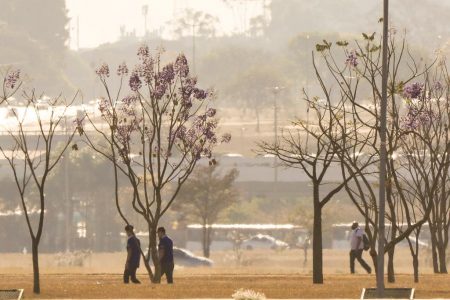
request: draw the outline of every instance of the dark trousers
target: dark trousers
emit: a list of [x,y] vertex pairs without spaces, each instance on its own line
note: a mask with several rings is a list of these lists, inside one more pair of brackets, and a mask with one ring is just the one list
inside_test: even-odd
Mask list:
[[170,263],[161,263],[161,277],[165,274],[167,281],[168,284],[172,284],[173,283],[173,279],[174,263],[172,262]]
[[136,283],[140,283],[140,282],[136,277],[136,275],[137,267],[127,267],[129,268],[125,268],[123,277],[124,281],[124,283],[129,283],[130,278],[131,278],[131,282]]
[[351,250],[350,253],[350,270],[352,274],[355,273],[355,259],[358,260],[358,261],[361,265],[369,274],[371,273],[371,269],[370,267],[362,258],[363,249],[358,249],[360,250]]

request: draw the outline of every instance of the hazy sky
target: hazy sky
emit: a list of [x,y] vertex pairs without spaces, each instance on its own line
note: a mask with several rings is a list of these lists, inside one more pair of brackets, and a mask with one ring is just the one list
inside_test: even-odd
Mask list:
[[[136,31],[137,36],[142,36],[144,32],[144,18],[142,12],[142,6],[148,5],[147,27],[149,31],[157,30],[162,32],[164,38],[170,38],[172,28],[168,23],[175,18],[180,16],[186,8],[190,8],[207,12],[219,18],[218,34],[228,34],[234,31],[243,31],[246,27],[250,18],[263,13],[263,3],[269,1],[219,0],[66,0],[67,8],[71,19],[70,28],[71,37],[70,44],[71,48],[76,48],[77,42],[77,16],[79,20],[79,44],[81,48],[98,46],[103,43],[116,41],[120,34],[120,27],[125,26],[127,32]],[[224,2],[235,3],[232,6]]]

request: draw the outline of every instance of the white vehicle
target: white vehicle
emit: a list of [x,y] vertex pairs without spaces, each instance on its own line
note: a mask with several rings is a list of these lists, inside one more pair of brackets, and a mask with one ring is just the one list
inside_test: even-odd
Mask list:
[[281,250],[286,249],[290,246],[287,243],[280,240],[278,240],[273,237],[268,235],[258,234],[257,235],[250,237],[250,238],[243,241],[241,247],[244,249],[250,250],[257,249],[264,249]]
[[199,267],[204,266],[209,267],[213,265],[213,261],[212,260],[205,257],[203,257],[197,256],[191,252],[185,249],[174,247],[173,249],[173,253],[175,264],[178,265],[190,267]]

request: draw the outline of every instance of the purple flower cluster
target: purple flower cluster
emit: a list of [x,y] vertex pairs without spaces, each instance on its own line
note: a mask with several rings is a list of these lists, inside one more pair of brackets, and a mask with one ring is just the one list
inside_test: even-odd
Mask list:
[[128,75],[128,73],[129,71],[127,66],[124,61],[122,64],[118,66],[117,73],[118,76],[124,76]]
[[135,104],[137,101],[138,100],[136,96],[132,95],[129,95],[122,99],[121,102],[120,110],[125,116],[130,117],[136,118],[135,108]]
[[430,124],[433,120],[435,118],[435,114],[430,110],[422,109],[418,109],[418,108],[414,106],[410,106],[407,113],[405,117],[403,117],[401,121],[402,121],[403,128],[406,130],[416,130],[422,126]]
[[422,94],[424,86],[422,83],[415,82],[417,83],[412,83],[410,84],[405,86],[403,92],[403,96],[408,99],[415,99],[419,98]]
[[175,77],[175,73],[173,64],[171,63],[167,64],[169,65],[164,66],[162,71],[161,71],[159,75],[160,81],[166,84],[168,83],[168,84],[172,83]]
[[199,100],[203,100],[207,98],[208,96],[208,92],[204,90],[198,88],[194,88],[193,91],[194,97]]
[[356,51],[351,51],[347,56],[345,64],[351,67],[356,68],[358,64],[357,58]]
[[206,112],[206,116],[211,118],[215,116],[217,111],[215,110],[217,109],[212,108],[208,108]]
[[133,72],[131,76],[130,75],[129,83],[130,89],[135,92],[139,90],[141,88],[142,84],[142,83],[137,72]]
[[173,138],[177,138],[181,140],[185,140],[184,139],[186,136],[187,131],[185,126],[184,125],[180,125],[182,126],[178,127],[173,137]]
[[[131,139],[132,132],[133,133],[136,129],[136,123],[135,125],[133,121],[131,124],[122,124],[118,126],[117,125],[116,133],[116,137],[123,147],[128,148],[127,146]],[[122,120],[121,123],[125,121],[127,120]]]
[[180,54],[177,58],[175,62],[175,67],[174,65],[175,72],[176,72],[183,78],[189,77],[188,76],[189,72],[189,68],[187,60],[184,54]]
[[104,63],[95,71],[97,75],[103,78],[108,77],[109,77],[110,74],[109,67],[106,63]]
[[154,84],[152,92],[151,90],[151,95],[153,99],[159,100],[165,95],[168,89],[168,87],[172,85],[175,77],[175,73],[174,69],[173,64],[169,63],[169,64],[163,67],[162,71],[157,74],[154,79]]
[[127,96],[122,99],[122,103],[125,105],[130,106],[134,105],[137,102],[138,98],[134,95],[129,95]]
[[165,95],[167,89],[167,85],[166,85],[162,82],[157,82],[151,93],[152,98],[159,100]]
[[[165,124],[175,124],[170,127],[163,149],[155,149],[155,154],[167,158],[173,154],[179,152],[189,154],[189,160],[197,160],[203,157],[211,157],[213,147],[220,142],[225,143],[230,141],[232,135],[226,134],[221,137],[217,135],[218,122],[216,118],[217,112],[215,108],[208,108],[208,103],[203,103],[212,97],[212,91],[199,88],[197,84],[197,78],[189,75],[188,61],[184,55],[180,54],[173,63],[161,64],[160,54],[153,55],[147,46],[141,46],[137,53],[139,62],[130,72],[128,85],[132,92],[130,95],[121,99],[115,112],[108,99],[102,99],[99,103],[99,109],[103,117],[110,125],[120,146],[118,150],[124,161],[129,161],[130,150],[134,143],[140,144],[147,141],[144,137],[153,137],[152,133],[156,130],[153,126],[158,122]],[[138,113],[141,102],[149,108],[154,110],[155,114],[151,116],[142,116]],[[98,75],[104,78],[109,76],[109,68],[105,63],[96,71]],[[117,69],[117,76],[126,76],[129,72],[128,68],[124,62]],[[202,102],[208,109],[200,111]],[[143,117],[156,120],[145,120],[145,127]],[[134,140],[140,136],[140,140]]]
[[144,60],[150,56],[150,51],[148,46],[147,45],[143,45],[139,47],[137,53],[139,59]]
[[16,85],[20,78],[20,70],[15,70],[10,72],[9,72],[4,80],[4,84],[6,88],[13,89]]
[[104,98],[101,98],[98,104],[98,108],[99,110],[102,115],[108,111],[109,111],[110,107],[110,104],[108,100]]

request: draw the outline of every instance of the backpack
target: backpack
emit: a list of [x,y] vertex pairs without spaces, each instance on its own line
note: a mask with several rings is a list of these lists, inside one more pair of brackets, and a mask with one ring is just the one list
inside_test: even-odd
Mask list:
[[[370,242],[368,238],[368,237],[364,231],[364,233],[362,238],[363,244],[363,249],[364,251],[368,251],[370,248]],[[360,230],[359,228],[358,230]]]
[[370,243],[368,238],[365,232],[363,235],[363,250],[366,251],[370,249]]

